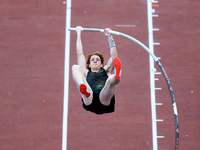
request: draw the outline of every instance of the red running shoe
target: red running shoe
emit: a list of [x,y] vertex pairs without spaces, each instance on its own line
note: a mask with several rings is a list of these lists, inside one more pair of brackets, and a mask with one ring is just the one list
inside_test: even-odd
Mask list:
[[114,57],[113,63],[114,69],[115,79],[118,80],[120,79],[121,73],[121,63],[120,59],[116,57],[115,59]]
[[80,84],[79,87],[80,92],[86,96],[87,97],[91,96],[90,95],[89,91],[88,90],[86,85],[84,84]]

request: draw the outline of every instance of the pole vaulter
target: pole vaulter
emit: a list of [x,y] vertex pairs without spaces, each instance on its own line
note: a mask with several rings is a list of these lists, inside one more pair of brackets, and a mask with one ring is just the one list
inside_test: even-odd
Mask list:
[[[128,35],[117,31],[109,30],[108,33],[118,35],[129,39],[140,45],[142,47],[148,52],[155,61],[159,67],[164,77],[168,87],[170,94],[173,106],[174,115],[175,125],[175,150],[178,150],[179,148],[179,127],[178,118],[178,114],[175,98],[172,86],[171,85],[170,81],[166,72],[164,68],[156,56],[150,51],[148,47],[147,47],[142,43],[136,39]],[[82,31],[99,32],[103,32],[104,34],[104,29],[88,28],[82,28]],[[75,28],[70,28],[67,30],[71,31],[75,31],[77,29]]]

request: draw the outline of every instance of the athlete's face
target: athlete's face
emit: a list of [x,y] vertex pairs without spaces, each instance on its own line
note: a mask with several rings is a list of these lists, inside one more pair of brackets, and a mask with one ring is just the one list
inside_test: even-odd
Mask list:
[[101,66],[102,68],[103,66],[101,62],[101,58],[97,55],[93,55],[92,57],[91,55],[89,67],[92,69],[90,70],[100,70]]

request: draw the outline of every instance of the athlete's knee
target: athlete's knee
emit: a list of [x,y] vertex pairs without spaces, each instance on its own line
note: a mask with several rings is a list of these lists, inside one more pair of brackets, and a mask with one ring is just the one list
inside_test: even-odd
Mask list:
[[115,75],[113,74],[110,76],[109,77],[106,82],[107,82],[107,84],[111,85],[115,85],[119,83],[120,81],[120,79],[118,80],[115,79]]
[[72,68],[73,73],[74,72],[80,70],[80,66],[78,65],[73,65]]
[[106,106],[109,106],[111,101],[109,100],[105,101],[101,101],[102,104]]

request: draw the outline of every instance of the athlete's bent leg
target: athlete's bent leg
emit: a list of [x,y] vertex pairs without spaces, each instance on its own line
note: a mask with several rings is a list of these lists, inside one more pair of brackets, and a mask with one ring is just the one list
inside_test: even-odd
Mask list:
[[115,92],[116,84],[118,84],[120,82],[121,72],[121,63],[120,59],[116,57],[117,58],[114,58],[113,62],[114,70],[114,74],[110,76],[109,77],[107,80],[105,85],[100,94],[100,99],[101,103],[105,105],[109,105],[112,97],[113,97],[113,96]]
[[82,97],[85,104],[86,105],[88,105],[92,103],[93,95],[92,97],[93,92],[86,80],[86,79],[81,71],[81,69],[79,65],[73,65],[72,68],[72,73],[73,79],[78,89],[80,94],[81,94],[81,98]]
[[100,99],[101,103],[107,106],[109,105],[112,98],[115,93],[115,90],[116,86],[120,81],[120,79],[118,80],[117,81],[114,74],[110,76],[109,77],[106,81],[106,83],[103,89],[101,90],[100,95]]

